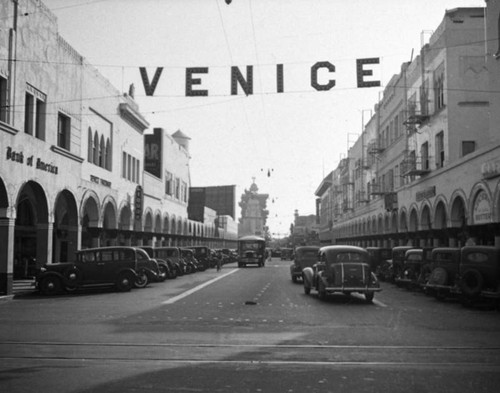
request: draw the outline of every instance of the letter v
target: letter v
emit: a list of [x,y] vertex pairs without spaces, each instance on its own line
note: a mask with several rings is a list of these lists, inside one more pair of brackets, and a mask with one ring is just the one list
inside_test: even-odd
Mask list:
[[146,96],[153,96],[155,90],[161,74],[163,69],[163,67],[157,67],[156,71],[151,84],[150,85],[149,80],[147,72],[145,67],[140,67],[140,72],[143,84],[145,90]]

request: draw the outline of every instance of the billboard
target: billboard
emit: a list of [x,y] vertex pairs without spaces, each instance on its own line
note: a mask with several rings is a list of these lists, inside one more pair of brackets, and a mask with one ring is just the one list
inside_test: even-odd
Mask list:
[[161,128],[154,128],[153,134],[144,135],[145,140],[144,157],[144,170],[160,179],[162,178],[162,151],[163,143],[162,145],[163,129]]

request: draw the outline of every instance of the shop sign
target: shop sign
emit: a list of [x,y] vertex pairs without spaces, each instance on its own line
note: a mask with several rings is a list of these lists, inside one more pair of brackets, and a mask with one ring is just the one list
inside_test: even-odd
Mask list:
[[491,223],[492,216],[491,203],[487,194],[485,191],[480,191],[477,195],[474,202],[473,211],[473,224],[480,224]]
[[33,166],[37,169],[57,175],[58,173],[58,167],[52,164],[47,163],[37,156],[36,159],[33,155],[25,157],[23,151],[15,151],[8,145],[6,155],[6,160],[16,162],[20,164],[26,163],[27,166],[33,167]]
[[159,128],[154,128],[153,134],[149,135],[145,135],[145,149],[144,170],[153,175],[161,179],[162,175],[162,141],[163,129]]
[[98,184],[100,184],[107,187],[111,187],[112,183],[106,180],[105,180],[93,175],[90,175],[90,180],[95,183]]
[[416,193],[416,201],[419,202],[426,199],[430,199],[430,198],[435,196],[436,194],[436,187],[434,186],[426,188],[425,189]]
[[482,178],[487,179],[493,178],[497,176],[500,176],[500,160],[493,160],[482,164],[481,169]]
[[134,206],[135,220],[139,221],[140,220],[142,219],[143,203],[143,192],[142,188],[139,184],[136,188],[135,195]]

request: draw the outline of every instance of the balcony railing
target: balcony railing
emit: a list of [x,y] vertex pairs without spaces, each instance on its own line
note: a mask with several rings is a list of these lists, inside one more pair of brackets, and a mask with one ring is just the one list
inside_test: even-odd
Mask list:
[[429,159],[424,159],[419,156],[414,157],[408,157],[404,159],[401,165],[401,172],[402,176],[421,176],[426,174],[430,172],[429,163]]

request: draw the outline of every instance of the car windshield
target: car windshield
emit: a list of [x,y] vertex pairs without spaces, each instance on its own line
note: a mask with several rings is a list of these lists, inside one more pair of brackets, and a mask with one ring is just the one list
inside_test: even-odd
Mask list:
[[355,252],[342,252],[337,254],[336,254],[334,262],[366,262],[366,258],[362,254]]
[[316,250],[297,250],[296,255],[297,257],[306,258],[312,258],[317,257],[318,253],[318,251]]
[[256,242],[242,242],[241,245],[241,249],[244,251],[250,251],[248,250],[256,251],[260,249],[261,245],[260,243]]

